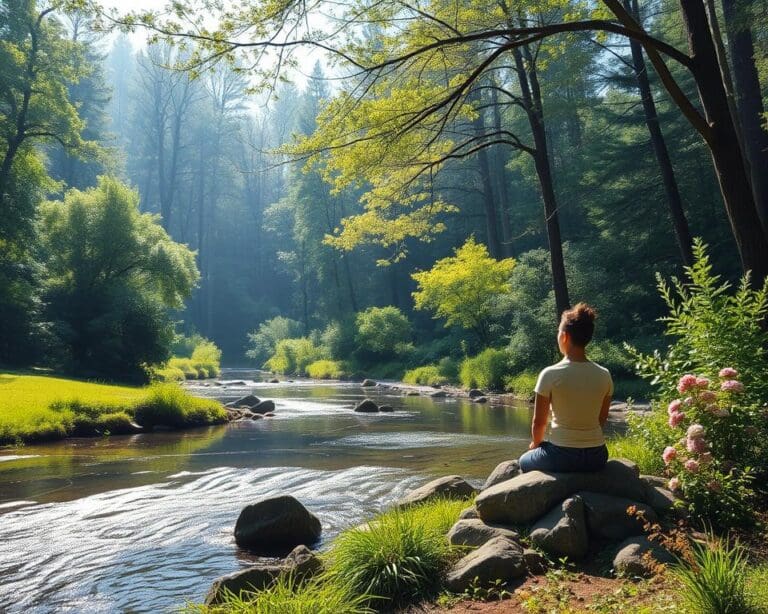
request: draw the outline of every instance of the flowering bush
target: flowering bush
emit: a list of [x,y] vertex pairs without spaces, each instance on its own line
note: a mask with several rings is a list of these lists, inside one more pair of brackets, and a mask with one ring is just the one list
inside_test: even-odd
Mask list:
[[750,523],[753,515],[752,504],[754,497],[751,483],[754,463],[764,451],[763,443],[756,435],[758,431],[757,425],[765,421],[764,411],[744,403],[744,386],[737,378],[739,373],[729,366],[720,370],[716,379],[687,374],[679,378],[675,391],[685,398],[674,398],[667,407],[671,443],[660,453],[669,477],[669,488],[682,496],[692,516],[721,528]]

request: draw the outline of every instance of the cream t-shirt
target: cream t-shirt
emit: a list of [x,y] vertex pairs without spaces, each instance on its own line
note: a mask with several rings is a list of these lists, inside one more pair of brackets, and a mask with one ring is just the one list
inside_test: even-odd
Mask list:
[[611,376],[607,369],[591,361],[575,362],[565,358],[560,362],[544,369],[539,375],[535,388],[536,393],[551,399],[551,425],[549,441],[558,446],[578,448],[602,446],[605,442],[599,420],[600,411],[604,397],[613,393],[613,384]]

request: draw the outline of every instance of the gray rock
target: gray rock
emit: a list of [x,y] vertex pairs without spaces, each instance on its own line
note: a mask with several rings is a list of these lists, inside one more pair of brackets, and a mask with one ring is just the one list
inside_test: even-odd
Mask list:
[[264,416],[260,414],[252,414],[246,419],[249,419],[253,421],[260,420],[264,418]]
[[431,392],[429,396],[433,398],[444,398],[448,396],[448,393],[444,390],[437,390],[433,392]]
[[382,405],[379,407],[379,411],[389,413],[394,412],[394,408],[392,406],[388,405]]
[[635,502],[629,499],[584,491],[578,493],[584,504],[587,526],[590,534],[596,537],[610,540],[619,541],[631,536],[643,534],[643,521],[627,513],[628,508],[633,506],[643,513],[646,520],[652,522],[656,522],[658,518],[652,507],[644,503]]
[[674,557],[657,543],[652,542],[643,536],[635,536],[627,539],[618,546],[618,551],[613,560],[614,571],[620,575],[646,577],[653,574],[655,564],[659,563],[668,564],[674,562]]
[[269,551],[279,549],[289,549],[302,544],[306,545],[315,543],[321,535],[321,525],[319,519],[292,496],[287,495],[267,499],[245,507],[241,512],[235,527],[235,540],[238,546],[246,548]]
[[523,552],[523,556],[529,573],[535,575],[541,575],[547,572],[548,565],[548,560],[539,552],[537,550],[526,548]]
[[268,383],[270,383],[275,384],[280,383],[279,379],[275,378],[273,378],[268,381]]
[[470,400],[474,403],[483,404],[484,404],[488,402],[488,398],[484,396],[479,396],[481,397],[476,397]]
[[663,488],[667,488],[668,479],[660,476],[656,476],[652,475],[643,474],[640,475],[640,479],[647,484],[651,486],[659,487]]
[[503,537],[515,541],[519,541],[519,534],[511,529],[499,526],[486,525],[481,519],[464,519],[457,522],[450,530],[447,535],[449,541],[452,545],[478,547],[496,537]]
[[362,387],[375,387],[377,384],[377,382],[373,380],[369,379],[364,379],[362,383],[361,384]]
[[273,564],[259,564],[247,569],[223,576],[214,581],[205,598],[205,605],[211,606],[223,603],[226,593],[230,592],[236,595],[246,592],[253,592],[265,589],[272,584],[279,575],[286,570],[286,566]]
[[365,399],[356,405],[354,409],[355,412],[364,413],[374,413],[379,412],[379,408],[374,401],[369,399]]
[[[245,407],[252,408],[258,405],[261,401],[259,398],[251,394],[245,396],[238,399],[231,404],[232,407]],[[226,406],[230,406],[229,404]]]
[[460,520],[470,519],[474,519],[479,518],[477,511],[474,506],[464,509],[459,515]]
[[420,396],[420,392],[416,390],[409,390],[405,392],[405,396]]
[[500,483],[513,478],[520,474],[520,468],[517,460],[508,460],[498,464],[489,476],[480,490],[485,490],[496,484]]
[[264,413],[263,416],[265,418],[270,418],[275,416],[275,413],[273,412],[266,412],[268,413]]
[[672,492],[666,489],[646,483],[646,500],[651,507],[659,514],[663,516],[672,513],[675,509],[676,498]]
[[521,474],[509,480],[497,484],[483,491],[476,499],[476,505],[480,518],[489,523],[497,523],[507,525],[516,525],[529,523],[539,518],[561,501],[580,491],[587,491],[608,494],[626,498],[645,503],[646,491],[645,485],[639,478],[639,471],[635,464],[622,459],[610,459],[602,471],[586,473],[547,473],[536,471]]
[[550,554],[559,557],[566,556],[573,560],[582,559],[587,553],[589,544],[584,509],[584,504],[580,497],[576,496],[566,500],[559,506],[550,511],[533,526],[530,535],[530,539],[533,544]]
[[439,497],[451,499],[464,499],[475,495],[478,491],[457,474],[436,479],[411,492],[398,502],[398,506],[402,507],[428,501]]
[[458,561],[447,574],[446,585],[451,591],[461,593],[472,586],[485,587],[494,586],[498,580],[505,582],[525,575],[527,570],[523,554],[523,549],[519,544],[503,537],[496,537],[470,553]]
[[478,389],[470,389],[468,393],[469,399],[473,399],[484,396],[484,392]]
[[298,577],[304,579],[312,577],[322,571],[323,567],[322,561],[306,545],[299,545],[289,553],[284,562],[287,567]]
[[271,400],[265,400],[260,402],[251,408],[252,413],[264,414],[275,411],[275,403]]

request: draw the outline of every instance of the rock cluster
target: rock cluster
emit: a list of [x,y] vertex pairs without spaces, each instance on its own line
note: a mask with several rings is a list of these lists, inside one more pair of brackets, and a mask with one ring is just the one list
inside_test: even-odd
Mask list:
[[360,402],[354,407],[354,411],[360,413],[394,412],[394,408],[390,405],[385,404],[380,406],[370,399],[365,399]]
[[270,400],[262,400],[251,393],[234,401],[224,404],[227,410],[228,416],[231,421],[242,420],[257,420],[263,417],[273,417],[276,407],[274,401]]

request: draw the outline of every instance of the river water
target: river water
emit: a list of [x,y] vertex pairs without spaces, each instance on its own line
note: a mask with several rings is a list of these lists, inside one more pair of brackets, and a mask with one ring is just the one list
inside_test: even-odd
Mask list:
[[[274,494],[293,494],[321,519],[325,543],[346,526],[356,525],[432,477],[457,473],[479,484],[498,462],[520,455],[529,440],[530,409],[526,406],[501,408],[472,404],[465,400],[404,396],[399,390],[365,389],[353,384],[307,382],[264,384],[256,372],[231,370],[224,377],[246,380],[247,386],[193,387],[193,393],[229,401],[249,392],[276,400],[276,417],[183,432],[86,439],[0,451],[0,612],[173,612],[186,603],[201,601],[213,578],[242,568],[255,559],[235,546],[232,529],[242,506]],[[351,408],[365,396],[396,407],[392,414],[355,414]]]

